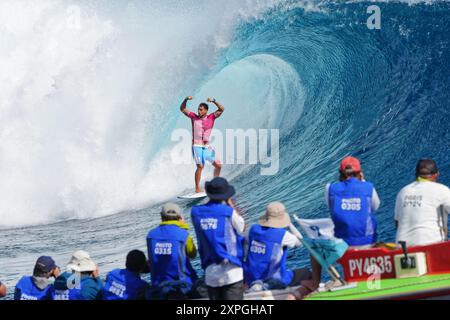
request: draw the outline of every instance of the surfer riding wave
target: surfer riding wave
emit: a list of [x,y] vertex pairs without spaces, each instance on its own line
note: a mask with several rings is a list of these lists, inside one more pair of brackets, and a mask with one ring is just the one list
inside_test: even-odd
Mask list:
[[208,98],[207,102],[215,104],[217,109],[214,113],[208,114],[209,107],[207,103],[200,103],[198,107],[198,113],[196,114],[187,109],[187,102],[193,99],[192,96],[188,96],[183,101],[180,107],[181,112],[191,119],[192,127],[192,152],[197,168],[195,174],[195,192],[198,193],[204,192],[200,186],[202,171],[206,162],[210,162],[214,167],[214,177],[220,176],[222,165],[220,161],[216,160],[214,148],[208,144],[215,120],[221,116],[224,111],[224,107],[214,99]]

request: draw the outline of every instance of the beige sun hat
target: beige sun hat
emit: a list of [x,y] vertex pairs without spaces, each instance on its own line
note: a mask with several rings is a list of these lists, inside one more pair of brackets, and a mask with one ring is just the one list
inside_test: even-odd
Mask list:
[[81,250],[74,252],[69,263],[67,266],[67,268],[77,272],[84,272],[95,271],[97,267],[93,260],[91,258],[88,252]]
[[268,204],[265,215],[259,219],[258,223],[262,226],[266,227],[279,228],[284,228],[288,227],[291,223],[290,217],[286,211],[285,206],[280,202],[273,202]]

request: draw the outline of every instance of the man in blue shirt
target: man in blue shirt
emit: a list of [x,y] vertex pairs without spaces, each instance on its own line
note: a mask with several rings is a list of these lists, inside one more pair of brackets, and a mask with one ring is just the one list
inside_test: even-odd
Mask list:
[[245,221],[234,207],[231,198],[235,193],[234,187],[228,184],[227,180],[220,177],[215,177],[211,182],[206,182],[205,186],[206,192],[210,200],[207,204],[192,207],[191,214],[192,220],[197,236],[202,267],[205,272],[205,282],[208,289],[208,295],[211,300],[242,300],[244,290],[243,257],[243,245],[244,239],[243,234],[245,227]]
[[[380,201],[377,193],[372,183],[365,181],[360,162],[357,158],[351,157],[347,157],[342,160],[339,169],[339,182],[326,185],[325,196],[335,228],[335,237],[342,239],[350,246],[356,248],[370,248],[377,242],[376,221],[373,214],[380,206]],[[309,283],[305,282],[295,294],[289,298],[301,299],[318,287],[320,279],[322,268],[318,262],[311,256],[311,263],[313,278]]]
[[191,265],[190,260],[196,257],[197,251],[193,240],[188,231],[189,228],[184,219],[179,206],[173,203],[166,203],[161,210],[161,222],[159,226],[151,230],[147,236],[147,245],[149,258],[152,283],[152,291],[149,298],[156,299],[183,299],[188,297],[191,293],[192,288],[198,279],[195,271]]
[[259,219],[258,223],[253,225],[250,229],[247,236],[247,255],[244,268],[245,274],[245,282],[250,287],[256,283],[263,283],[270,289],[274,288],[279,289],[289,286],[293,287],[300,285],[303,280],[310,280],[312,276],[311,272],[305,268],[290,270],[286,265],[288,248],[300,247],[301,243],[299,239],[287,229],[291,226],[291,221],[284,205],[280,202],[272,202],[267,207],[265,215]]
[[142,280],[140,274],[149,272],[148,262],[143,252],[139,250],[131,250],[126,257],[126,269],[115,269],[108,273],[105,282],[103,290],[103,300],[144,300],[146,293],[150,286],[146,281]]
[[48,256],[40,256],[36,262],[33,273],[33,276],[25,276],[20,279],[15,288],[14,300],[52,300],[53,286],[50,282],[51,277],[55,278],[59,276],[60,272],[53,259]]
[[370,247],[377,242],[376,221],[373,213],[379,208],[380,202],[378,195],[372,183],[365,181],[361,168],[360,161],[353,157],[347,157],[342,160],[339,171],[340,175],[340,181],[327,185],[325,190],[327,203],[331,213],[331,217],[335,225],[335,237],[343,239],[349,246],[362,248],[366,247]]
[[101,300],[102,294],[103,283],[99,276],[99,270],[97,266],[86,251],[80,250],[74,253],[67,267],[68,270],[59,276],[55,281],[54,287],[55,290],[53,300]]

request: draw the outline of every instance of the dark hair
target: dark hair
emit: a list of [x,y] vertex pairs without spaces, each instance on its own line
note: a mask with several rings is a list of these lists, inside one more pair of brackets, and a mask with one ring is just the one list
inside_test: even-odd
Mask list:
[[137,273],[141,273],[145,271],[147,269],[146,266],[147,263],[145,254],[142,251],[138,250],[132,250],[127,254],[126,261],[126,268],[131,271]]
[[201,103],[200,102],[199,107],[203,107],[207,110],[209,110],[209,105],[205,103]]
[[436,162],[432,159],[422,159],[417,162],[416,169],[416,177],[430,177],[430,176],[438,173],[438,168]]
[[360,172],[358,171],[354,171],[350,169],[347,169],[344,171],[339,170],[339,181],[344,181],[351,177],[355,177],[358,178],[360,174]]
[[180,215],[173,215],[173,216],[161,214],[161,220],[162,222],[169,221],[178,221],[183,217]]

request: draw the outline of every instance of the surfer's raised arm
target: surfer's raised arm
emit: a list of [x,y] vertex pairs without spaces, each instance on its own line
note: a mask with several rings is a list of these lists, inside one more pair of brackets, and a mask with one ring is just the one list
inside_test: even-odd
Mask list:
[[208,97],[207,102],[211,102],[215,104],[218,109],[216,112],[214,112],[216,118],[220,117],[224,111],[224,109],[223,105],[219,103],[216,99],[209,98]]
[[189,116],[190,111],[187,108],[187,101],[194,99],[191,97],[193,96],[189,96],[185,98],[182,103],[180,107],[180,111],[186,115],[187,116]]

